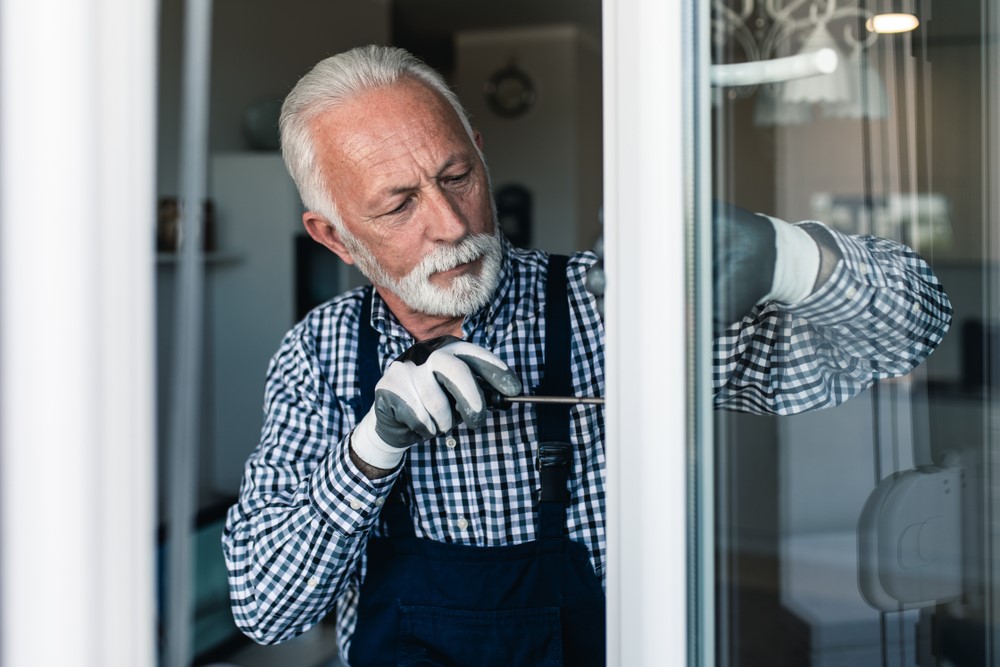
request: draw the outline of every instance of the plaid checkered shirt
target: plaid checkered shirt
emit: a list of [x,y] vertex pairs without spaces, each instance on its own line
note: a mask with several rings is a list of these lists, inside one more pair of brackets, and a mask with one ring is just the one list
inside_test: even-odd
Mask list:
[[[359,288],[316,308],[287,334],[269,367],[265,395],[265,419],[259,446],[247,461],[238,503],[230,509],[223,538],[236,625],[260,643],[274,643],[303,633],[335,608],[341,652],[345,660],[354,628],[367,537],[380,534],[379,513],[399,473],[373,481],[363,476],[349,458],[349,440],[359,393],[357,346],[363,292]],[[718,407],[760,413],[785,414],[840,404],[880,378],[905,374],[922,361],[940,341],[949,326],[952,306],[928,266],[911,250],[885,239],[846,236],[832,232],[843,258],[823,288],[795,306],[764,304],[714,342],[715,403]],[[405,460],[410,508],[418,538],[490,547],[526,542],[536,538],[533,493],[539,485],[533,450],[538,431],[533,408],[519,404],[506,411],[493,411],[484,427],[474,431],[460,425],[447,435],[411,447]],[[463,323],[464,338],[497,354],[517,372],[526,390],[538,386],[542,364],[547,254],[505,246],[505,262],[493,301]],[[588,546],[594,570],[604,580],[605,570],[604,409],[581,404],[571,411],[571,437],[574,453],[567,524],[569,537]],[[604,396],[604,329],[593,298],[584,287],[586,270],[597,260],[593,253],[579,253],[570,258],[568,269],[573,393],[579,396]],[[382,369],[415,342],[376,294],[371,323],[380,335],[379,356]]]

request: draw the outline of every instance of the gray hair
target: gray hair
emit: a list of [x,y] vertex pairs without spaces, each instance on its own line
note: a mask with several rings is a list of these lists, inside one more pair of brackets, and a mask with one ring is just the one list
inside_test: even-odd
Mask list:
[[425,84],[438,93],[452,106],[473,143],[474,135],[466,110],[440,74],[404,49],[378,45],[369,45],[355,48],[322,60],[301,78],[283,102],[279,123],[283,158],[307,209],[320,213],[339,230],[343,229],[341,217],[324,183],[323,175],[316,164],[312,123],[317,116],[346,102],[360,93],[392,85],[406,77]]

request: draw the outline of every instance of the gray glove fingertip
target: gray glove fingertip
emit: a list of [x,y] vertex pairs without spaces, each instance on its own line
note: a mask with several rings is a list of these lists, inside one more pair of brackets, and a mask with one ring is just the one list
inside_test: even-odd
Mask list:
[[456,356],[468,365],[476,374],[501,393],[507,396],[516,396],[522,392],[522,384],[519,378],[510,368],[505,365],[501,367],[475,356],[456,354]]
[[493,368],[483,374],[483,377],[495,388],[503,394],[507,396],[514,396],[519,395],[522,391],[522,384],[519,378],[510,369],[504,370]]

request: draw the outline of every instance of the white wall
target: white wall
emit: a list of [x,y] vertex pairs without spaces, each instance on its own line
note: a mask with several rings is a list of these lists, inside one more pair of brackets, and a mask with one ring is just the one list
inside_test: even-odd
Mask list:
[[[262,404],[267,366],[282,338],[295,322],[295,236],[306,233],[301,222],[302,206],[296,189],[278,153],[238,151],[216,153],[212,158],[210,191],[216,210],[221,258],[209,264],[206,273],[206,395],[209,399],[203,457],[202,496],[236,493],[243,470],[242,464],[258,443],[262,419]],[[328,251],[329,262],[339,268],[337,289],[330,296],[360,284],[363,277]]]
[[206,289],[210,311],[207,315],[208,351],[206,369],[211,378],[211,409],[206,450],[210,454],[204,479],[209,491],[236,492],[242,473],[242,463],[259,441],[264,383],[267,365],[294,318],[294,236],[301,228],[301,206],[297,191],[277,153],[216,153],[211,164],[211,194],[216,203],[221,245],[235,259],[219,263],[207,274]]
[[[601,72],[600,45],[594,38],[573,25],[457,32],[455,88],[484,138],[484,150],[496,189],[513,182],[524,186],[532,193],[533,215],[531,246],[562,254],[592,247],[599,233],[598,216],[602,193]],[[493,73],[513,62],[532,79],[536,93],[536,102],[525,114],[512,118],[501,117],[491,110],[482,89]]]

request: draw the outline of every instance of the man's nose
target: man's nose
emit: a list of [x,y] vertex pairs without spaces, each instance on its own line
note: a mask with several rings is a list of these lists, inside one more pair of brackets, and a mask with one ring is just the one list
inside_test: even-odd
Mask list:
[[453,243],[462,239],[467,235],[469,227],[465,216],[457,202],[447,193],[438,188],[432,188],[427,197],[427,212],[426,232],[432,241]]

